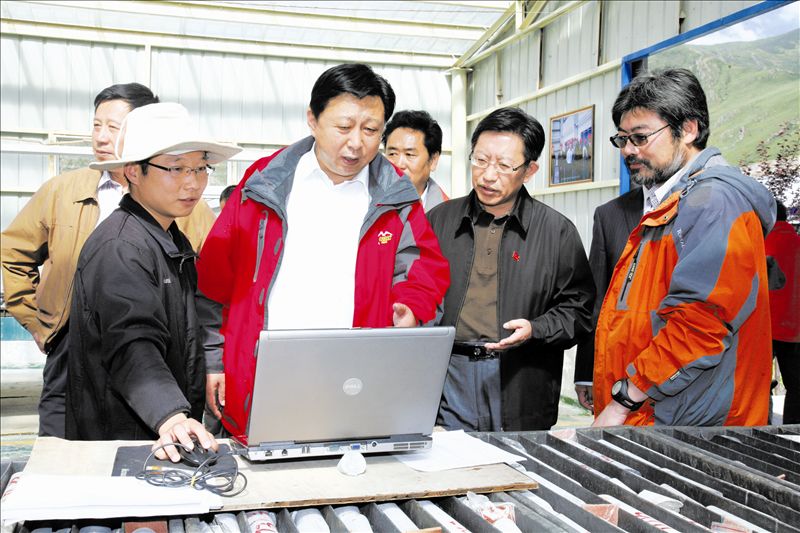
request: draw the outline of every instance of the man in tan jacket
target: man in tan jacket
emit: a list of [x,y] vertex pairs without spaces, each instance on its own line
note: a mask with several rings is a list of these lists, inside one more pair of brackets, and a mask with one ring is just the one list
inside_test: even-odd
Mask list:
[[[46,181],[3,232],[0,252],[5,299],[8,312],[31,333],[40,350],[47,354],[43,375],[43,388],[39,406],[39,435],[65,437],[65,401],[68,321],[74,275],[79,254],[87,238],[97,225],[116,209],[129,184],[120,170],[102,172],[83,168],[65,173]],[[111,85],[96,96],[91,145],[97,161],[114,160],[121,149],[117,142],[119,130],[124,118],[132,109],[159,101],[150,89],[138,83]],[[198,251],[214,220],[213,210],[202,200],[189,217],[177,220],[179,226],[189,239],[193,248]]]

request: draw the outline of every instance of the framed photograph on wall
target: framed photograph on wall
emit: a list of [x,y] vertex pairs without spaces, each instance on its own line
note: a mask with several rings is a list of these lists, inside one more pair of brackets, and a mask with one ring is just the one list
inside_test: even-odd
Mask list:
[[550,121],[550,160],[549,185],[553,186],[593,181],[593,140],[594,104],[587,107],[552,117]]

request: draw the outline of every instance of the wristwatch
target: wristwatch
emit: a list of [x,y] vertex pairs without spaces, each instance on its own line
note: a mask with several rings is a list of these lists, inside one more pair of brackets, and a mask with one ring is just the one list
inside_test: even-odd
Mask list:
[[628,395],[628,379],[622,379],[615,382],[612,386],[611,390],[613,399],[631,411],[637,411],[644,403],[644,401],[634,402]]

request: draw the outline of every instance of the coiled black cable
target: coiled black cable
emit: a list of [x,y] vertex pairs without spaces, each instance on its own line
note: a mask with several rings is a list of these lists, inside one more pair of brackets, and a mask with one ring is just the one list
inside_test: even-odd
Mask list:
[[[136,479],[144,480],[153,486],[176,487],[190,486],[198,490],[207,490],[215,494],[225,497],[233,497],[243,492],[247,485],[247,477],[239,471],[237,462],[235,458],[236,452],[212,453],[192,472],[184,469],[161,467],[150,463],[156,452],[168,446],[179,446],[188,451],[189,447],[179,442],[174,443],[162,445],[153,449],[144,462],[142,471],[136,474]],[[241,479],[240,487],[236,487],[238,479]]]

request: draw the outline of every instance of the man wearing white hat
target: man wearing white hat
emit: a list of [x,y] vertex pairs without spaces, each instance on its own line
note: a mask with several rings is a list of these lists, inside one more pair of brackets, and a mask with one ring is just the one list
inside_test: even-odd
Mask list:
[[[179,230],[174,219],[188,215],[200,200],[213,165],[239,153],[240,147],[200,139],[186,109],[179,104],[161,103],[140,107],[126,116],[121,127],[124,145],[120,159],[92,163],[90,167],[99,170],[122,168],[130,188],[120,205],[89,237],[80,255],[75,279],[70,321],[66,429],[66,438],[78,440],[158,439],[157,446],[179,441],[190,447],[193,434],[204,448],[216,448],[216,443],[200,422],[204,406],[205,367],[200,345],[195,297],[196,285],[195,254],[187,238]],[[180,460],[176,448],[169,446],[156,455]]]
[[[66,381],[67,337],[72,284],[79,254],[88,236],[118,205],[128,186],[121,169],[100,172],[86,167],[61,173],[45,182],[3,231],[0,246],[4,295],[8,312],[30,333],[39,349],[47,355],[43,371],[43,387],[38,407],[39,435],[64,438]],[[108,86],[95,95],[91,138],[94,157],[97,161],[116,159],[115,148],[121,123],[131,110],[160,101],[149,88],[138,83],[125,83]],[[176,222],[198,252],[216,217],[204,200],[186,217]]]

